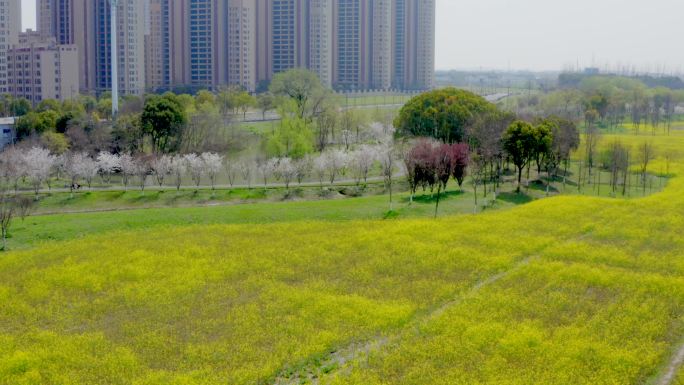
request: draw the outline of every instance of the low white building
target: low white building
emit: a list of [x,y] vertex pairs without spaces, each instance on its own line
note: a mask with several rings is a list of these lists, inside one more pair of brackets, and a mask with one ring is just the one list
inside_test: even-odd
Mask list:
[[5,147],[14,143],[16,139],[15,121],[15,117],[7,117],[5,118],[0,118],[0,150],[4,149]]

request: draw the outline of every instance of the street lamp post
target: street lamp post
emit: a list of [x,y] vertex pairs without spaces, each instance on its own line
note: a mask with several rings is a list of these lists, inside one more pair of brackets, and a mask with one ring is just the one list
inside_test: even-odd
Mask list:
[[118,99],[118,46],[117,37],[118,17],[117,19],[118,4],[119,0],[110,0],[110,31],[111,45],[110,49],[111,65],[111,87],[112,109],[112,118],[116,118],[119,110]]

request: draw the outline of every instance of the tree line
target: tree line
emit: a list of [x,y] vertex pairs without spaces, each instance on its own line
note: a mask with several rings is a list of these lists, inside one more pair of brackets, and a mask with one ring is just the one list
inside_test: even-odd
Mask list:
[[448,88],[423,94],[413,99],[402,108],[395,122],[399,134],[419,138],[404,154],[404,163],[412,197],[419,187],[437,192],[435,210],[436,216],[441,195],[450,180],[455,180],[462,187],[465,176],[470,175],[475,193],[475,205],[477,209],[477,188],[483,186],[485,198],[489,187],[496,197],[506,171],[512,165],[516,172],[516,191],[520,194],[524,173],[530,180],[530,169],[535,168],[538,176],[546,173],[545,193],[549,194],[551,181],[561,176],[566,185],[573,153],[582,149],[576,181],[579,190],[585,184],[600,183],[600,174],[593,171],[597,167],[610,172],[612,193],[617,194],[620,184],[624,195],[626,191],[631,166],[638,165],[644,190],[646,185],[648,164],[655,158],[653,146],[646,141],[631,158],[629,149],[617,142],[600,152],[599,143],[601,137],[600,130],[595,126],[586,127],[584,148],[580,148],[580,131],[575,121],[557,115],[524,117],[498,108],[482,98],[467,91]]
[[596,126],[600,128],[614,130],[627,123],[633,124],[635,134],[647,133],[653,135],[659,130],[669,134],[677,115],[677,107],[684,103],[684,91],[661,86],[649,87],[640,79],[615,76],[584,76],[573,82],[560,82],[560,89],[550,92],[519,97],[514,105],[506,104],[507,108],[522,116],[556,115],[566,119],[584,122],[585,127]]

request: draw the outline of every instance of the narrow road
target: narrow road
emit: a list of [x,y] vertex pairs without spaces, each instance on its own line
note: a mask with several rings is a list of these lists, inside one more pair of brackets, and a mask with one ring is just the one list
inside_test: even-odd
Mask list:
[[[263,188],[270,189],[287,187],[284,183],[271,183],[265,184],[256,182],[251,184],[237,184],[233,185],[219,184],[215,185],[213,189],[218,190],[253,189]],[[121,192],[128,191],[132,192],[141,191],[139,184],[131,183],[126,189],[122,185],[103,187],[94,187],[91,189],[86,186],[81,186],[81,190],[76,190],[73,192]],[[336,180],[332,186],[327,178],[323,182],[323,188],[330,187],[345,187],[356,186],[356,179],[347,178],[347,179]],[[145,187],[145,192],[154,191],[175,191],[177,187],[170,185],[165,185],[161,187],[157,185],[150,185],[148,183]],[[320,187],[321,183],[317,181],[308,181],[300,184],[295,181],[289,184],[290,188],[307,187],[307,188]],[[180,191],[213,190],[211,185],[191,186],[187,185],[182,185]],[[44,188],[39,190],[39,194],[58,193],[68,193],[71,189],[64,187],[48,189]],[[376,184],[384,181],[384,177],[369,177],[366,184]],[[19,194],[34,194],[35,190],[24,189],[20,189]],[[393,177],[394,181],[400,180],[405,175],[399,174]]]
[[659,379],[654,383],[657,385],[672,385],[678,374],[679,369],[681,368],[684,363],[684,341],[679,347],[679,348],[673,356],[668,364],[667,369]]

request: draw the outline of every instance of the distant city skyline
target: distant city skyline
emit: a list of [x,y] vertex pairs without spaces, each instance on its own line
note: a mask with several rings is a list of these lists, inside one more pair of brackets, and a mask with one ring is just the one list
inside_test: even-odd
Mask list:
[[[24,1],[24,15],[39,11],[35,22],[27,22],[24,27],[37,27],[36,38],[45,40],[54,39],[59,46],[75,45],[79,61],[79,88],[81,93],[96,94],[110,90],[115,80],[122,94],[140,95],[146,92],[162,92],[169,90],[217,89],[227,86],[239,86],[250,92],[264,92],[275,75],[294,68],[306,68],[316,73],[324,85],[339,91],[426,90],[435,86],[435,36],[436,0],[119,0],[117,19],[119,43],[112,47],[110,28],[112,22],[110,0],[38,0],[35,6],[23,0],[10,0],[15,10],[13,33],[20,36],[18,10],[20,2]],[[11,79],[16,85],[9,91],[22,92],[37,79]],[[111,66],[114,48],[118,54],[118,75],[114,79]]]
[[[569,66],[606,66],[615,67],[628,65],[655,72],[662,69],[684,72],[684,50],[678,49],[677,41],[684,33],[678,19],[684,12],[684,4],[679,0],[653,0],[649,2],[638,0],[575,0],[571,2],[540,0],[437,0],[436,69],[469,69],[560,70]],[[36,28],[35,0],[22,0],[22,28]]]

